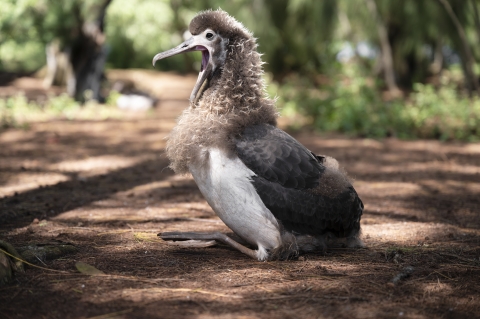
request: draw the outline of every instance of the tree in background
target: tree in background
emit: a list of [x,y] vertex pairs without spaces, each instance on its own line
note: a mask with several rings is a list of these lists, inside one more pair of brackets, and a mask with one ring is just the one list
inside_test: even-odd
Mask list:
[[[45,63],[45,49],[40,52],[38,48],[48,46],[49,56],[58,58],[48,58],[52,70],[66,61],[65,71],[75,75],[67,77],[68,91],[79,100],[83,100],[87,91],[92,98],[101,99],[99,85],[105,59],[108,66],[115,68],[150,67],[151,56],[180,42],[191,18],[200,10],[222,8],[240,20],[259,37],[259,50],[264,53],[265,67],[277,82],[283,83],[294,74],[306,80],[316,88],[343,71],[337,55],[347,43],[353,48],[354,56],[348,63],[357,65],[365,75],[384,80],[378,81],[377,90],[410,92],[416,83],[426,83],[439,76],[447,65],[458,62],[463,72],[463,86],[472,94],[478,91],[478,67],[480,60],[480,21],[478,0],[431,0],[427,1],[409,0],[396,1],[376,0],[353,1],[349,0],[280,0],[276,1],[254,0],[233,0],[228,2],[217,0],[73,0],[69,1],[41,0],[4,0],[0,12],[0,68],[11,69],[5,57],[23,57],[22,63],[30,69],[38,68]],[[160,62],[160,69],[188,72],[198,67],[198,56],[184,55]],[[358,52],[359,44],[367,45],[376,55],[365,58]],[[54,79],[51,72],[45,83],[52,83]],[[8,51],[9,46],[17,49]]]
[[331,74],[337,72],[337,55],[343,43],[348,42],[355,48],[358,43],[365,42],[378,51],[375,63],[367,63],[360,61],[369,73],[381,75],[387,89],[396,95],[400,88],[410,90],[414,83],[423,83],[433,75],[438,75],[446,65],[445,52],[450,51],[458,55],[464,72],[465,86],[469,91],[475,91],[478,84],[478,77],[474,72],[475,66],[480,60],[480,47],[474,44],[480,39],[480,21],[477,1],[432,0],[428,1],[407,0],[397,1],[373,0],[356,1],[346,0],[327,0],[323,1],[291,0],[268,1],[254,0],[239,0],[227,2],[217,0],[174,0],[182,2],[182,6],[195,11],[219,7],[231,13],[241,21],[261,39],[259,43],[260,51],[265,53],[266,69],[273,73],[275,79],[280,81],[288,74],[295,73],[315,79],[318,74]]
[[1,43],[12,39],[20,43],[26,43],[32,41],[37,41],[46,47],[47,75],[45,85],[50,86],[57,80],[65,82],[69,95],[82,102],[86,99],[104,100],[101,91],[101,85],[107,53],[105,42],[104,24],[106,9],[112,0],[78,0],[66,1],[44,0],[7,0],[0,16],[2,34]]
[[[440,70],[444,68],[445,60],[443,55],[447,48],[458,55],[464,72],[465,86],[470,93],[478,81],[474,74],[474,59],[471,47],[475,42],[473,35],[475,29],[473,15],[478,4],[467,1],[449,1],[445,0],[425,1],[406,0],[402,1],[388,1],[366,0],[371,6],[376,5],[380,19],[384,22],[391,54],[396,83],[404,88],[411,89],[414,83],[425,82],[429,76],[439,74]],[[374,42],[381,43],[387,42],[380,35],[376,38],[370,37]],[[382,61],[389,50],[383,50],[384,44],[380,44]],[[357,21],[357,26],[361,28],[362,21]],[[387,69],[389,64],[384,62],[383,67]],[[349,15],[355,20],[354,14]],[[467,37],[467,31],[471,35]]]

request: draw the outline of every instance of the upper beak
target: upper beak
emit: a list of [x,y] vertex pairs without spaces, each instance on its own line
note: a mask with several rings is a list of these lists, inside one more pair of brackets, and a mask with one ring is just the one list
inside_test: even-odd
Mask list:
[[193,51],[195,50],[196,46],[194,43],[194,38],[192,37],[178,46],[167,51],[159,53],[155,55],[152,61],[153,66],[155,66],[156,61],[172,56],[182,53]]
[[155,67],[155,62],[162,59],[175,55],[182,53],[194,51],[202,51],[202,60],[201,69],[195,85],[192,91],[190,98],[190,102],[195,102],[197,94],[205,81],[213,72],[213,64],[210,53],[208,49],[205,45],[205,43],[201,43],[201,40],[196,38],[197,37],[192,37],[178,46],[167,51],[159,53],[153,57],[152,63]]

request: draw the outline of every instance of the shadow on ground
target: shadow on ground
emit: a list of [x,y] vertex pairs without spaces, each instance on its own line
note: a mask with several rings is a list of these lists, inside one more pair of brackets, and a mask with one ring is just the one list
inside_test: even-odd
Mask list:
[[[191,177],[173,175],[164,156],[165,138],[184,104],[178,96],[169,97],[168,90],[162,92],[159,108],[151,113],[121,120],[97,121],[56,121],[32,124],[29,130],[7,130],[0,133],[0,237],[17,246],[56,241],[75,245],[79,252],[54,260],[40,260],[37,265],[51,270],[29,267],[10,284],[0,288],[0,318],[86,318],[103,315],[114,318],[311,318],[471,318],[480,316],[478,301],[480,294],[476,278],[480,278],[480,145],[416,141],[354,139],[303,133],[294,133],[314,153],[335,156],[354,180],[354,185],[367,207],[362,220],[363,236],[368,248],[359,250],[338,249],[328,251],[326,255],[308,254],[297,260],[281,262],[257,262],[225,246],[194,249],[169,245],[157,238],[157,233],[164,231],[228,231],[203,199]],[[77,261],[88,263],[107,274],[101,277],[81,275],[74,267]],[[189,86],[179,91],[187,100],[191,87],[175,75],[175,85]],[[167,87],[169,77],[163,76],[156,85]],[[155,76],[148,72],[148,80]]]

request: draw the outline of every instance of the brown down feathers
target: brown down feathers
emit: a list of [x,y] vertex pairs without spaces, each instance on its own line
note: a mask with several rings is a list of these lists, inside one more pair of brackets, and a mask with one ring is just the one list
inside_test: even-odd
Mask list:
[[224,38],[228,37],[227,59],[224,65],[211,79],[208,87],[196,104],[192,103],[181,115],[176,126],[168,137],[167,148],[167,155],[171,162],[170,167],[177,173],[188,173],[188,164],[198,153],[200,147],[215,147],[232,152],[234,148],[234,138],[242,132],[245,126],[266,123],[276,126],[277,110],[273,100],[266,96],[261,56],[257,51],[256,41],[252,34],[240,23],[222,10],[201,12],[191,21],[190,30],[192,34],[199,34],[208,27]]

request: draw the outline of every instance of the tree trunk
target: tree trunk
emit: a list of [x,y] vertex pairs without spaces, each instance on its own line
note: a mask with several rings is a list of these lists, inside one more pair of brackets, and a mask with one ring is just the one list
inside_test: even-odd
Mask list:
[[473,91],[480,95],[480,87],[477,79],[473,71],[473,67],[475,62],[472,53],[471,49],[466,36],[465,31],[463,27],[457,17],[450,4],[447,0],[438,0],[443,5],[445,9],[455,26],[457,30],[463,49],[463,65],[467,87],[470,97]]
[[[62,46],[59,41],[55,40],[48,44],[46,49],[47,57],[47,73],[44,83],[45,87],[49,87],[54,84],[66,85],[68,94],[76,100],[83,103],[87,100],[95,100],[102,102],[105,100],[101,91],[101,87],[104,77],[104,67],[107,55],[107,50],[105,45],[104,22],[107,7],[112,0],[99,1],[88,10],[83,10],[78,7],[71,13],[76,17],[77,25],[70,30],[73,35],[71,40],[64,41]],[[88,12],[83,15],[82,12]]]
[[377,30],[381,47],[381,57],[382,67],[386,84],[389,91],[395,96],[400,94],[400,91],[396,83],[395,78],[395,74],[393,66],[393,60],[392,49],[390,43],[388,39],[388,34],[387,29],[380,16],[375,0],[365,0],[368,8],[372,16],[376,22]]
[[74,96],[75,100],[82,102],[91,99],[103,102],[104,98],[101,93],[101,84],[104,78],[104,67],[107,55],[107,50],[105,45],[104,22],[107,7],[113,0],[103,0],[95,7],[92,10],[89,17],[85,17],[86,22],[82,20],[81,28],[78,36],[72,44],[70,60],[75,74],[75,91]]
[[471,0],[472,8],[472,9],[474,13],[474,21],[476,29],[477,39],[478,37],[478,41],[480,44],[480,15],[478,9],[477,0]]

